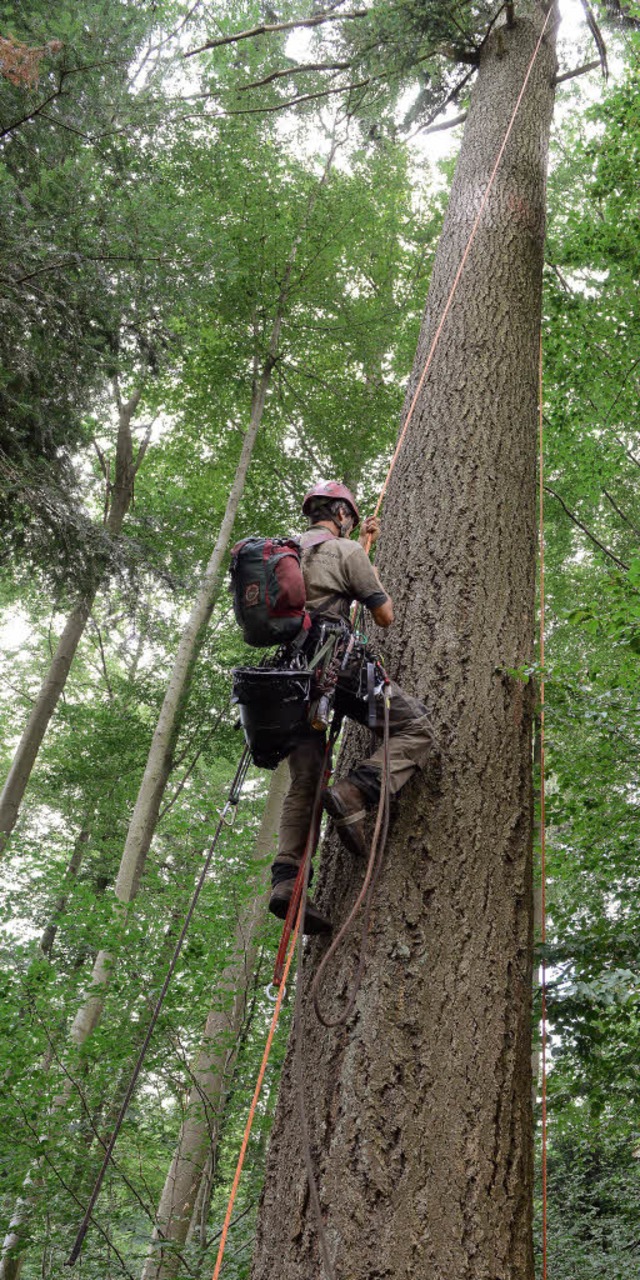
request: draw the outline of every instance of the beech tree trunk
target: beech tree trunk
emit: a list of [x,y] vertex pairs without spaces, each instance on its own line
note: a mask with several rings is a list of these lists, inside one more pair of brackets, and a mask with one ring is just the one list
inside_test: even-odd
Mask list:
[[[0,853],[4,849],[17,820],[21,804],[41,745],[62,693],[100,585],[99,576],[93,588],[80,599],[69,615],[47,673],[35,701],[18,746],[0,797]],[[107,508],[104,525],[112,537],[119,536],[132,499],[135,477],[142,460],[148,439],[142,446],[134,463],[131,422],[141,397],[142,388],[136,389],[128,401],[122,402],[116,382],[115,386],[118,411],[118,427],[114,480],[111,486],[107,478]]]
[[[200,1183],[207,1161],[214,1157],[219,1138],[221,1120],[247,1004],[247,994],[255,965],[258,930],[264,919],[265,896],[262,892],[245,909],[238,923],[234,953],[222,977],[214,1006],[207,1019],[203,1042],[192,1069],[193,1082],[176,1149],[169,1169],[157,1212],[152,1244],[143,1269],[142,1280],[173,1280],[180,1270],[179,1250],[187,1239]],[[284,761],[273,775],[254,851],[254,859],[260,863],[274,856],[283,802],[289,782],[288,767]]]
[[[339,1031],[322,1029],[308,1000],[309,981],[326,944],[315,940],[306,952],[301,1042],[304,1092],[329,1257],[339,1280],[533,1280],[531,1050],[532,918],[531,692],[512,671],[532,659],[536,549],[536,422],[547,149],[554,94],[554,35],[551,29],[542,44],[492,194],[388,490],[378,564],[394,600],[396,623],[384,641],[391,675],[429,704],[442,749],[443,777],[437,788],[424,777],[412,780],[399,800],[374,901],[365,972],[353,1016]],[[541,8],[517,5],[515,23],[495,29],[484,47],[435,266],[412,379],[415,388],[544,20]],[[270,1148],[252,1274],[255,1280],[326,1280],[305,1176],[296,1099],[296,1064],[289,1046]],[[363,874],[331,838],[324,855],[316,899],[337,925],[345,918]],[[356,926],[324,983],[323,1002],[328,1017],[338,1016],[351,983],[360,938]]]

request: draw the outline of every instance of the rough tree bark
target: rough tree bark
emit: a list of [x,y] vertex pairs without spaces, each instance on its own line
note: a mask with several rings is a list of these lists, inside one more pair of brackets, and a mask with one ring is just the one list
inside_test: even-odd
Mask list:
[[[0,853],[4,849],[17,820],[20,808],[40,747],[61,695],[100,586],[101,577],[98,573],[93,587],[83,595],[69,615],[47,673],[32,708],[0,797]],[[143,441],[134,460],[131,423],[142,394],[142,388],[137,388],[127,402],[122,400],[117,382],[114,386],[118,413],[118,429],[113,483],[109,482],[105,463],[102,459],[107,487],[107,498],[104,524],[109,535],[116,538],[120,533],[133,496],[134,482],[148,444],[148,435]]]
[[[304,1090],[327,1243],[336,1276],[357,1280],[428,1277],[435,1280],[533,1280],[531,1085],[532,869],[531,701],[527,687],[511,674],[533,652],[537,369],[541,300],[547,148],[554,96],[555,52],[552,30],[543,43],[487,209],[388,491],[378,564],[393,596],[397,621],[384,645],[391,674],[429,703],[443,751],[443,777],[436,794],[426,778],[412,780],[399,802],[374,903],[366,969],[354,1013],[343,1030],[325,1031],[304,998],[301,1039]],[[415,387],[544,19],[531,4],[519,7],[514,24],[494,31],[484,47],[435,266],[413,374]],[[296,1102],[296,1057],[289,1046],[267,1166],[252,1274],[255,1280],[304,1280],[325,1275],[305,1177]],[[331,841],[323,860],[317,899],[338,924],[348,911],[363,873]],[[359,939],[356,927],[326,981],[322,999],[328,1016],[338,1016],[351,981]],[[304,963],[305,992],[324,945],[314,941]]]
[[[176,1251],[186,1242],[201,1178],[208,1160],[216,1150],[224,1107],[247,1003],[247,995],[256,960],[258,930],[264,920],[265,896],[263,892],[246,906],[239,919],[233,955],[221,978],[215,1005],[207,1018],[203,1041],[191,1073],[193,1081],[176,1148],[159,1203],[151,1246],[142,1274],[142,1280],[173,1280],[180,1270],[180,1259]],[[274,855],[283,802],[289,780],[287,764],[283,762],[273,775],[254,850],[254,860],[262,862]]]

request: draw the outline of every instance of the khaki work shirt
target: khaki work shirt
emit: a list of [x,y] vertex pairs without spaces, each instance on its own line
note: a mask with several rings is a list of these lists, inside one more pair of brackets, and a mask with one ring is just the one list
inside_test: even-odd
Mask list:
[[[357,600],[370,609],[376,608],[385,603],[388,597],[381,585],[367,554],[358,542],[334,536],[327,529],[311,529],[301,537],[302,553],[301,565],[306,589],[306,605],[311,614],[321,614],[325,616],[348,619],[351,602]],[[318,536],[321,532],[328,536],[318,543]]]

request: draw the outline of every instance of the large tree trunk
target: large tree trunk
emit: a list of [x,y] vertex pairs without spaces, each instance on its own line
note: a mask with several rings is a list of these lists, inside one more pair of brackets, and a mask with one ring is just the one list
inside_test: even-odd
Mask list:
[[[207,1162],[216,1151],[220,1133],[220,1125],[246,1009],[248,991],[256,961],[258,930],[264,920],[265,894],[259,894],[244,910],[238,923],[234,953],[221,979],[214,1007],[207,1018],[203,1042],[192,1069],[193,1082],[177,1144],[158,1207],[152,1245],[145,1263],[141,1280],[173,1280],[180,1270],[179,1251],[187,1238],[200,1183]],[[254,859],[261,864],[274,856],[283,802],[289,780],[287,764],[283,762],[273,776],[254,849]]]
[[[536,542],[535,502],[537,367],[543,255],[546,157],[554,94],[554,41],[551,33],[544,40],[474,246],[388,490],[379,565],[394,600],[397,623],[385,644],[392,675],[429,703],[443,750],[443,778],[436,795],[426,779],[413,780],[400,800],[375,898],[364,979],[347,1029],[325,1031],[304,998],[300,1049],[312,1148],[328,1248],[337,1276],[357,1280],[428,1276],[433,1280],[532,1280],[532,1117],[531,1100],[532,856],[531,713],[529,690],[512,672],[532,657]],[[544,16],[529,5],[513,24],[494,31],[484,48],[437,256],[413,375],[417,381],[528,66]],[[257,1280],[306,1280],[325,1275],[307,1191],[296,1102],[296,1065],[289,1049],[271,1143],[252,1275]],[[332,842],[323,860],[318,899],[338,923],[349,908],[363,873]],[[356,928],[327,977],[322,1000],[329,1016],[337,1016],[350,983],[359,940]],[[323,945],[315,941],[304,964],[305,992]]]
[[[69,615],[47,673],[35,701],[19,743],[0,797],[0,853],[4,849],[17,820],[19,811],[40,747],[61,695],[100,585],[100,575],[92,588],[80,599]],[[132,499],[135,476],[142,460],[146,444],[142,446],[134,463],[131,430],[131,422],[143,390],[137,388],[127,402],[122,401],[116,382],[118,421],[114,482],[111,486],[107,479],[107,512],[104,525],[112,538],[119,535]]]

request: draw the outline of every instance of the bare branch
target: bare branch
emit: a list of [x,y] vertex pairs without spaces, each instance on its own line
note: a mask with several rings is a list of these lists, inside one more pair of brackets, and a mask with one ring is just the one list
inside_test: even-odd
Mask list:
[[346,86],[331,88],[304,95],[282,102],[275,106],[250,108],[237,110],[231,110],[221,113],[227,116],[236,116],[250,114],[264,114],[277,112],[307,101],[315,100],[340,93],[347,93],[360,88],[366,87],[371,81],[371,76],[366,79]]
[[582,7],[586,17],[588,26],[593,36],[599,55],[604,80],[608,79],[608,68],[606,47],[598,23],[588,0],[581,0]]
[[90,135],[85,133],[76,127],[66,122],[51,115],[45,111],[41,111],[40,114],[42,118],[74,135],[79,137],[88,142],[92,142],[93,140]]
[[94,438],[93,443],[96,453],[98,457],[102,472],[105,479],[108,479],[108,469],[104,453]]
[[329,22],[354,20],[368,15],[368,9],[363,9],[344,14],[332,13],[322,13],[310,18],[281,23],[263,24],[250,29],[246,29],[235,34],[218,38],[184,54],[185,58],[193,56],[206,50],[234,43],[244,39],[252,38],[260,35],[292,30],[300,28],[312,28]]
[[133,463],[133,473],[135,477],[139,470],[147,450],[150,440],[155,420],[154,418],[149,424],[146,430],[137,452],[136,457]]
[[409,134],[405,141],[410,141],[420,133],[429,131],[432,124],[451,102],[456,101],[460,93],[465,86],[475,73],[476,68],[474,66],[470,71],[466,72],[460,81],[451,89],[442,102],[438,104],[425,123],[417,127],[412,134]]
[[609,558],[620,568],[624,570],[628,570],[629,566],[618,557],[597,538],[568,507],[560,495],[553,490],[548,484],[544,485],[545,490],[558,501],[567,515],[576,526]]
[[118,375],[116,372],[111,380],[114,396],[119,413],[122,413],[123,408]]
[[467,113],[465,112],[452,119],[438,124],[435,124],[421,130],[425,134],[430,134],[441,131],[444,131],[457,126],[465,122],[467,118]]
[[601,62],[599,58],[586,63],[572,70],[563,73],[555,78],[554,83],[556,86],[564,82],[593,70],[601,67]]
[[237,91],[242,92],[264,86],[280,78],[284,78],[309,72],[346,70],[350,67],[350,62],[338,62],[334,63],[318,63],[302,64],[292,67],[275,71],[268,75],[263,79],[251,82],[237,86]]
[[34,110],[15,121],[14,121],[0,132],[0,140],[19,127],[40,115],[47,105],[59,97],[63,91],[61,86],[51,94],[38,106]]
[[620,508],[612,496],[604,487],[602,491],[605,497],[621,519],[639,538],[640,536],[640,531]]
[[102,670],[108,694],[110,700],[113,700],[113,692],[109,677],[102,637],[101,629],[92,613],[89,617],[97,637],[99,651],[101,660]]
[[123,411],[128,418],[132,417],[138,405],[142,395],[142,384],[139,387],[135,388],[129,400],[123,405]]

